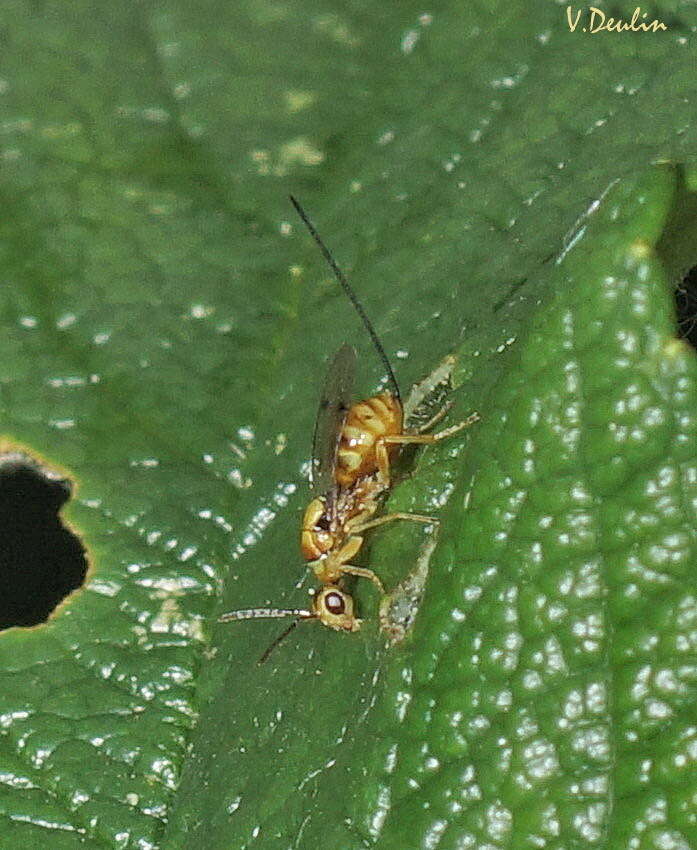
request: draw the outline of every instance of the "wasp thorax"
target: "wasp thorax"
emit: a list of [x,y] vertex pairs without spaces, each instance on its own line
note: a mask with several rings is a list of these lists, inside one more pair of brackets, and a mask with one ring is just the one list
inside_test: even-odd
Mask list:
[[359,631],[361,621],[355,617],[352,597],[336,585],[325,585],[315,597],[313,608],[322,624],[336,630]]
[[326,513],[326,506],[323,498],[315,498],[309,504],[304,515],[301,534],[301,549],[305,560],[315,560],[333,549],[335,543],[335,535],[330,532],[328,519]]

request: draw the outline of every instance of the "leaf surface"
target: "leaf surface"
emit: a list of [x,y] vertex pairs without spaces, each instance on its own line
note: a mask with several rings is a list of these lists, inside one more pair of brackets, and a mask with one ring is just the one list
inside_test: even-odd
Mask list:
[[[0,634],[0,809],[3,841],[26,848],[269,847],[423,847],[528,846],[615,847],[635,836],[640,849],[690,842],[689,719],[694,710],[690,553],[694,544],[693,360],[674,338],[668,256],[653,253],[677,192],[671,171],[644,172],[657,157],[694,163],[694,67],[689,40],[695,10],[666,3],[655,10],[671,24],[668,33],[585,38],[568,30],[562,7],[541,5],[534,16],[517,3],[376,6],[352,1],[321,12],[298,3],[101,4],[10,3],[0,60],[2,333],[0,337],[0,434],[71,476],[78,490],[63,515],[88,548],[90,579],[45,626]],[[210,629],[223,594],[226,608],[304,603],[297,538],[316,401],[327,360],[345,339],[360,349],[360,392],[370,394],[382,376],[369,342],[287,205],[288,191],[300,196],[353,282],[406,388],[453,350],[459,354],[453,421],[476,407],[484,420],[466,436],[407,462],[390,506],[426,510],[448,502],[415,629],[402,649],[384,651],[371,589],[357,590],[366,628],[352,640],[309,626],[296,632],[260,672],[252,662],[276,632],[272,623]],[[411,571],[423,536],[418,528],[376,531],[365,557],[393,588]]]

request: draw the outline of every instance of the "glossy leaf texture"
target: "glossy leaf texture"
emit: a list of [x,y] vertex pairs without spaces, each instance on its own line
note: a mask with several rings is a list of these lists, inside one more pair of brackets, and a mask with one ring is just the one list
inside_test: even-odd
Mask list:
[[671,288],[654,249],[670,193],[669,173],[614,187],[580,222],[549,276],[555,294],[510,351],[512,367],[491,394],[485,421],[465,463],[467,490],[453,497],[451,530],[429,575],[428,593],[409,650],[388,662],[386,689],[364,734],[381,741],[368,773],[378,777],[370,820],[362,824],[364,832],[386,847],[692,847],[697,831],[694,716],[697,693],[695,506],[697,502],[697,366],[693,349],[676,337]]
[[[325,847],[484,846],[615,847],[636,831],[640,849],[689,840],[691,672],[688,574],[683,574],[693,481],[687,448],[676,440],[690,425],[690,355],[671,339],[670,291],[641,282],[641,270],[661,280],[652,249],[675,193],[668,170],[632,182],[657,157],[694,164],[694,9],[680,3],[655,7],[670,25],[667,34],[588,37],[569,33],[562,6],[513,3],[370,4],[354,0],[318,10],[298,2],[13,3],[6,5],[0,66],[0,322],[0,435],[72,477],[78,489],[63,515],[88,548],[90,577],[45,626],[0,633],[0,843],[26,848]],[[402,649],[384,650],[371,589],[357,588],[365,629],[357,636],[339,636],[305,623],[260,670],[253,662],[277,632],[272,623],[211,627],[221,608],[306,603],[297,540],[317,397],[327,362],[343,340],[359,348],[359,392],[369,394],[382,378],[368,339],[291,213],[286,194],[298,194],[348,273],[406,387],[458,350],[453,420],[477,406],[484,421],[457,441],[407,458],[391,506],[445,511],[417,627]],[[364,557],[393,588],[412,571],[424,534],[397,527],[374,534]],[[671,471],[680,467],[682,502],[673,510]],[[646,292],[644,323],[631,313]]]
[[[190,810],[185,834],[214,836],[227,831],[246,847],[272,847],[294,831],[296,846],[409,848],[518,847],[691,847],[697,830],[694,715],[697,693],[695,506],[697,502],[697,365],[693,348],[677,337],[672,289],[655,249],[675,197],[675,173],[666,167],[615,185],[582,217],[546,273],[551,295],[506,354],[507,367],[482,409],[483,419],[459,468],[416,625],[405,644],[365,661],[363,650],[331,636],[317,640],[291,686],[280,660],[263,691],[253,681],[269,676],[257,669],[233,670],[210,714],[218,718],[203,734],[200,788],[221,789]],[[220,706],[252,689],[251,713],[225,718]],[[315,739],[323,742],[325,751],[296,769],[303,752],[315,753]],[[223,789],[218,760],[237,767]],[[207,749],[221,739],[231,747],[224,755]],[[297,734],[301,714],[307,717],[307,738]],[[336,694],[336,667],[347,675]]]

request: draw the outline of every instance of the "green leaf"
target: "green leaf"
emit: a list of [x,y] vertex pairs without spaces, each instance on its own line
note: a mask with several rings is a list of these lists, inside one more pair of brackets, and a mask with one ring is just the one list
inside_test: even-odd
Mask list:
[[[674,174],[665,168],[616,185],[579,222],[547,274],[553,294],[507,354],[508,367],[482,407],[483,420],[461,466],[412,636],[403,647],[376,653],[374,636],[352,641],[325,634],[297,637],[301,656],[286,647],[270,674],[248,662],[257,635],[229,636],[229,671],[203,722],[188,785],[182,789],[175,847],[202,840],[222,848],[224,839],[269,848],[296,834],[297,846],[360,847],[598,846],[689,847],[695,832],[694,716],[697,669],[693,637],[697,611],[694,574],[697,479],[695,471],[697,369],[693,351],[675,336],[672,291],[654,249],[674,200]],[[227,714],[224,708],[243,693],[247,711]],[[389,575],[379,551],[373,560]],[[392,546],[384,558],[400,563]],[[397,505],[413,503],[400,491]]]
[[690,847],[695,835],[694,713],[697,679],[694,634],[697,611],[695,592],[695,459],[697,372],[693,350],[675,337],[670,288],[653,249],[671,198],[671,175],[663,172],[612,189],[598,210],[580,222],[568,251],[550,275],[556,294],[517,343],[516,362],[495,389],[465,469],[472,474],[464,515],[453,505],[451,530],[430,573],[427,597],[409,649],[389,664],[385,689],[363,735],[381,742],[367,772],[375,783],[372,813],[384,812],[384,822],[375,831],[379,846],[447,847],[526,846]]
[[[695,233],[669,169],[644,171],[658,157],[694,164],[694,10],[666,3],[650,13],[669,21],[668,33],[570,34],[563,7],[512,3],[376,6],[353,1],[319,12],[297,3],[103,5],[79,1],[69,4],[9,4],[0,63],[2,333],[0,337],[0,434],[73,478],[78,491],[63,515],[88,548],[90,579],[44,626],[0,634],[0,835],[7,846],[137,848],[422,847],[688,847],[693,838],[694,596],[694,361],[675,335],[670,286],[693,255],[688,237],[676,248],[681,213]],[[287,205],[288,190],[300,195],[352,280],[405,386],[429,373],[447,352],[459,351],[453,422],[476,406],[483,419],[468,435],[415,456],[389,506],[432,510],[448,501],[413,632],[401,646],[385,649],[372,588],[356,589],[366,628],[352,637],[300,626],[262,670],[253,662],[278,628],[261,622],[210,629],[224,595],[226,607],[303,603],[297,525],[307,498],[303,475],[324,363],[346,337],[362,350],[361,393],[370,394],[381,375],[370,344]],[[423,536],[419,528],[377,530],[363,557],[394,589],[413,571]]]

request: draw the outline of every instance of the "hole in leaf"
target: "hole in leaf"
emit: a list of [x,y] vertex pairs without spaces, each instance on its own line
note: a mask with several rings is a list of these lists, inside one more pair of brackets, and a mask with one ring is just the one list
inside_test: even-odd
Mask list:
[[677,287],[675,293],[675,299],[677,311],[679,336],[697,349],[697,266],[693,266],[683,280]]
[[684,167],[677,165],[677,183],[675,196],[665,226],[656,246],[659,257],[664,267],[673,290],[677,316],[677,327],[676,336],[697,347],[697,182],[694,175],[687,173]]
[[59,512],[71,495],[72,486],[68,480],[36,464],[28,456],[18,453],[0,454],[0,629],[16,626],[33,626],[46,620],[57,604],[83,583],[87,569],[86,555],[81,542],[62,522]]

